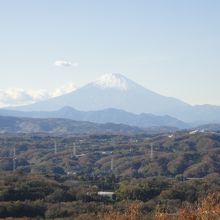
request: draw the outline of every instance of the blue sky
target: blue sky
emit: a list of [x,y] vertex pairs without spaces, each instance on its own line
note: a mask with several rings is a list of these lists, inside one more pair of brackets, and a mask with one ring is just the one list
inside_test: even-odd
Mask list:
[[[0,88],[1,92],[13,88],[20,88],[26,91],[44,89],[51,91],[71,82],[79,87],[105,73],[112,72],[121,73],[139,83],[147,88],[164,95],[176,97],[191,104],[213,104],[220,105],[220,61],[220,0],[185,0],[181,1],[171,0],[51,0],[2,0],[0,4]],[[61,60],[71,62],[75,65],[63,66],[55,66],[54,62]]]

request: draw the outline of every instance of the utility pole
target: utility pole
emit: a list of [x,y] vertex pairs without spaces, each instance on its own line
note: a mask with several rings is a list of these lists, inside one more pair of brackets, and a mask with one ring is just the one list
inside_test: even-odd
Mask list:
[[70,169],[70,168],[68,160],[66,160],[65,162],[66,172],[68,176]]
[[114,158],[112,158],[111,161],[111,170],[113,173],[114,169]]
[[153,144],[151,144],[151,148],[150,157],[152,161],[154,156],[153,148]]
[[7,141],[5,136],[4,138],[4,146],[8,145],[7,144]]
[[72,156],[75,157],[76,155],[76,146],[73,142]]
[[14,146],[13,157],[13,172],[15,172],[16,168],[16,148]]
[[54,144],[54,154],[57,155],[57,144],[55,139]]

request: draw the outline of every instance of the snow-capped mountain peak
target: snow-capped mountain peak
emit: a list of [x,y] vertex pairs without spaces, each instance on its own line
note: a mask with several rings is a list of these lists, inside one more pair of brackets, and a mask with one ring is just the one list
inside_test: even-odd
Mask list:
[[128,84],[126,78],[121,75],[122,74],[112,73],[108,73],[110,74],[106,74],[102,75],[93,82],[93,86],[94,85],[102,89],[107,89],[112,88],[126,91],[128,88]]

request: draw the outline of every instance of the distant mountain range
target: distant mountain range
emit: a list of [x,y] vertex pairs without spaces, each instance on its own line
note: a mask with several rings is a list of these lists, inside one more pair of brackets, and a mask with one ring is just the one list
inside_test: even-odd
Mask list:
[[[155,126],[143,127],[131,126],[123,124],[107,123],[96,123],[85,121],[78,121],[69,119],[61,118],[27,118],[19,116],[21,117],[5,116],[0,116],[0,133],[42,133],[63,134],[80,135],[111,134],[136,135],[143,134],[147,134],[149,135],[166,133],[166,134],[175,132],[179,130],[178,128],[169,126]],[[220,124],[208,124],[206,125],[200,125],[202,126],[186,129],[193,133],[204,132],[220,132]],[[72,109],[66,108],[59,112],[63,112]]]
[[64,134],[80,135],[111,134],[119,134],[128,135],[133,134],[131,135],[140,134],[157,134],[167,132],[173,132],[177,130],[175,128],[165,127],[142,129],[137,127],[120,124],[107,123],[105,124],[98,124],[89,122],[75,121],[67,119],[62,119],[50,118],[52,119],[23,118],[3,116],[0,116],[0,133],[17,133],[15,134],[24,133],[41,133]]
[[[17,107],[13,110],[32,111],[57,111],[63,107],[68,106],[83,111],[99,111],[105,109],[120,109],[132,113],[141,114],[139,118],[146,117],[140,113],[154,114],[162,116],[165,115],[170,115],[170,116],[186,122],[199,122],[207,123],[220,122],[220,107],[218,106],[205,105],[197,106],[193,106],[174,98],[163,96],[151,91],[119,74],[105,74],[93,82],[70,93],[44,101],[25,106]],[[160,118],[164,120],[164,117]]]
[[220,130],[220,124],[206,124],[204,125],[198,126],[197,129],[201,131],[201,130],[213,132],[219,132]]
[[138,115],[121,110],[113,109],[108,109],[97,111],[91,111],[85,112],[76,110],[71,107],[64,107],[57,111],[43,111],[45,112],[37,111],[28,112],[11,110],[0,109],[0,115],[3,116],[26,117],[33,118],[58,118],[69,119],[79,121],[85,121],[97,123],[107,123],[124,124],[143,128],[167,126],[168,127],[172,127],[181,128],[181,129],[190,127],[189,124],[183,122],[175,118],[168,116],[155,116],[157,115],[143,113]]

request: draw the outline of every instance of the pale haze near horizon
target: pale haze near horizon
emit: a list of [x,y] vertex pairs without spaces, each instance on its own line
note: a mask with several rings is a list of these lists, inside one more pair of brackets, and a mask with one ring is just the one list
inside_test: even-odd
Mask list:
[[[107,73],[120,73],[149,89],[163,95],[175,97],[191,104],[207,104],[220,105],[219,93],[220,69],[219,63],[220,53],[220,14],[220,2],[216,0],[210,1],[197,0],[193,1],[158,1],[131,1],[119,0],[106,1],[96,0],[92,1],[42,0],[37,1],[23,0],[18,1],[12,0],[0,1],[0,26],[1,30],[0,43],[0,72],[1,76],[0,87],[1,92],[0,99],[6,96],[4,92],[10,88],[9,95],[13,96],[14,100],[27,91],[33,96],[37,90],[37,95],[42,94],[49,97],[67,92],[76,87],[80,87],[94,80],[100,75]],[[15,88],[21,88],[13,94]],[[21,89],[23,93],[19,93]]]

